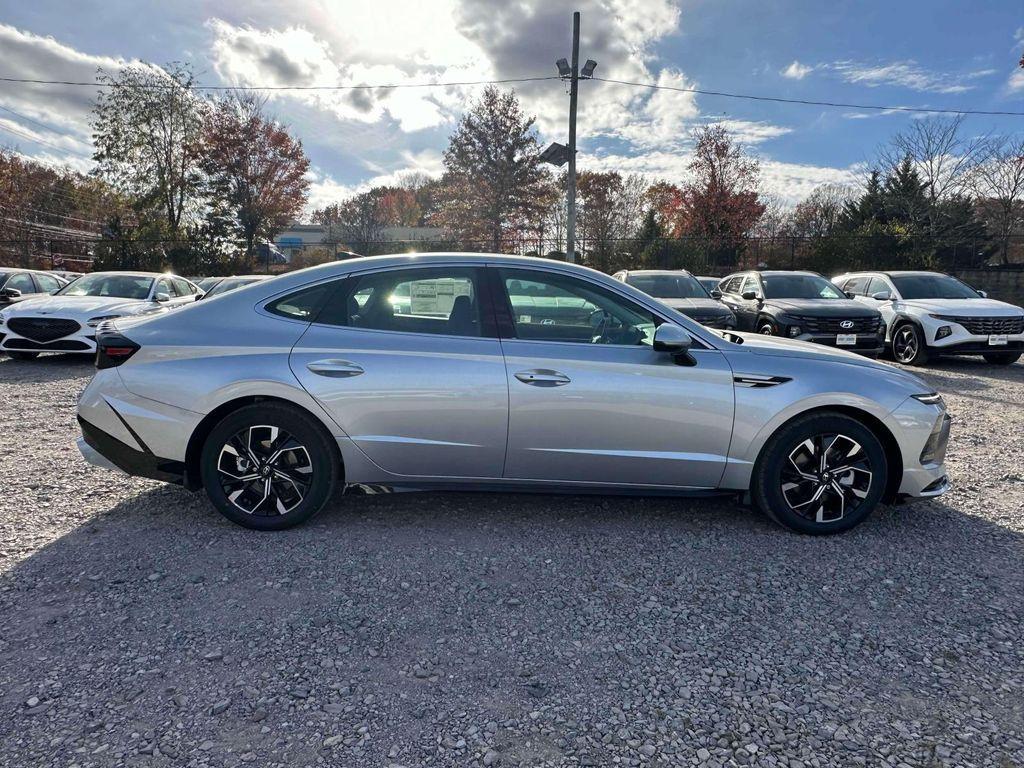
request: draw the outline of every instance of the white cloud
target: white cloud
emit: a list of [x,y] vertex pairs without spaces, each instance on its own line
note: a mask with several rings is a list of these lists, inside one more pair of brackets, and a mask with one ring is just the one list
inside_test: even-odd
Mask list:
[[1016,93],[1024,90],[1024,69],[1016,68],[1010,75],[1006,84],[1006,89],[1011,93]]
[[[92,166],[84,157],[91,154],[89,121],[97,89],[77,86],[32,84],[28,83],[5,83],[0,98],[0,104],[23,116],[4,111],[0,124],[15,129],[22,137],[10,131],[0,131],[0,142],[22,148],[26,154],[48,162],[60,156],[60,149],[66,149],[68,162],[81,170]],[[130,63],[118,58],[85,54],[53,39],[0,23],[0,56],[5,76],[13,78],[86,82],[94,80],[98,69],[115,72]],[[53,128],[46,131],[39,123]]]
[[331,203],[338,202],[377,186],[400,186],[412,176],[424,175],[435,178],[440,177],[443,171],[442,154],[429,148],[420,152],[402,151],[397,161],[387,168],[368,163],[365,166],[374,174],[355,184],[347,184],[337,181],[332,175],[312,168],[306,177],[311,181],[307,212]]
[[795,60],[781,72],[782,76],[791,79],[801,80],[813,71],[816,67],[802,64],[799,61]]
[[850,61],[838,61],[826,66],[838,74],[846,82],[865,85],[869,87],[894,86],[922,92],[930,92],[946,94],[954,94],[966,92],[975,88],[971,81],[993,74],[994,70],[989,69],[957,74],[927,71],[912,60],[873,64]]

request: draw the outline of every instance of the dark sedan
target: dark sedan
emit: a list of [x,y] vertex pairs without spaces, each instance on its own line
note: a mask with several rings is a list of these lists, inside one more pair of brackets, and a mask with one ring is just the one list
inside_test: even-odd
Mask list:
[[646,293],[673,309],[710,328],[729,330],[736,328],[736,320],[731,310],[718,300],[721,295],[716,292],[712,295],[692,274],[685,270],[624,270],[616,273],[613,277]]
[[37,298],[51,294],[67,284],[66,281],[52,274],[38,271],[25,269],[0,267],[0,309],[20,301],[32,298]]
[[723,303],[730,307],[736,316],[738,329],[814,342],[842,348],[875,358],[883,351],[885,331],[880,312],[850,298],[824,277],[812,272],[788,271],[750,271],[730,275],[722,280],[719,287],[723,295]]

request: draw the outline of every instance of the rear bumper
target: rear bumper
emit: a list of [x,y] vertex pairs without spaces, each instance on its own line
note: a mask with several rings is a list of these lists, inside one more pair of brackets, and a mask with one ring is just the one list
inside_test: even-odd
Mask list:
[[82,436],[77,443],[83,456],[89,463],[108,469],[118,469],[131,475],[148,478],[170,483],[183,484],[185,468],[184,463],[159,457],[150,452],[138,450],[122,442],[79,416],[78,421],[82,430]]

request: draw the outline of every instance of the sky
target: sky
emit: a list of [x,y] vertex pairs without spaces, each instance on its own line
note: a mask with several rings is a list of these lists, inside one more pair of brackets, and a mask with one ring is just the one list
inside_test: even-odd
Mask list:
[[[572,10],[582,11],[581,60],[596,59],[598,77],[688,88],[792,99],[905,107],[1024,112],[1024,1],[885,0],[427,0],[149,1],[108,0],[70,4],[63,0],[0,3],[0,77],[92,82],[99,68],[112,72],[132,63],[188,62],[205,85],[380,85],[541,77],[556,74],[555,60],[570,55]],[[824,183],[857,184],[882,144],[922,113],[784,104],[635,87],[595,81],[580,83],[578,169],[613,170],[673,181],[684,179],[695,127],[721,121],[760,159],[764,191],[791,204]],[[311,207],[337,200],[380,183],[396,183],[412,172],[439,176],[449,133],[483,86],[272,92],[267,108],[301,140],[311,161]],[[46,162],[65,163],[84,171],[92,167],[89,122],[95,88],[0,82],[0,143]],[[552,80],[500,86],[515,89],[528,113],[535,116],[541,143],[567,140],[568,95],[563,82]],[[1024,132],[1024,116],[969,116],[964,125],[969,135]]]

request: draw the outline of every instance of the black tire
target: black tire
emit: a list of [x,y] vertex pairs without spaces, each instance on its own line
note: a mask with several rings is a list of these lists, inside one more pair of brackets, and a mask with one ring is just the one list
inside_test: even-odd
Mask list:
[[894,328],[892,336],[892,353],[894,360],[904,365],[919,366],[926,365],[931,357],[923,334],[918,326],[913,323],[905,322]]
[[212,503],[225,517],[242,526],[258,530],[282,530],[304,522],[320,511],[335,493],[341,478],[341,462],[337,449],[328,433],[313,417],[298,409],[282,403],[270,402],[249,405],[229,414],[215,426],[206,439],[200,458],[200,469],[203,485]]
[[1008,365],[1012,364],[1021,358],[1022,352],[1014,352],[991,352],[983,353],[983,358],[989,363],[995,365]]
[[772,336],[776,335],[774,325],[770,321],[764,320],[758,323],[757,331],[759,334]]
[[[751,495],[756,506],[780,525],[801,533],[816,535],[833,534],[848,530],[863,522],[880,501],[887,483],[887,465],[884,447],[878,437],[861,422],[849,416],[833,412],[820,412],[798,418],[784,426],[768,440],[756,465],[751,485]],[[807,444],[816,449],[824,448],[827,464],[824,472]],[[850,472],[834,472],[848,467]],[[855,444],[860,449],[851,453]]]
[[36,359],[39,356],[40,352],[20,351],[7,351],[7,353],[12,359],[22,361],[27,361]]

